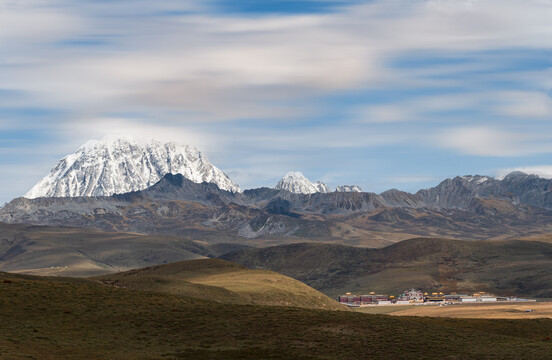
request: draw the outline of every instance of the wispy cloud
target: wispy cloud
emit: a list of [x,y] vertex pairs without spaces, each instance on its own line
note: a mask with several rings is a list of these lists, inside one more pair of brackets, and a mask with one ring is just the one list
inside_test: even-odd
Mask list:
[[503,115],[521,118],[539,118],[547,120],[552,119],[552,99],[548,94],[534,91],[532,92],[513,91],[501,93],[497,101],[496,110]]
[[[378,85],[393,78],[393,70],[385,65],[385,59],[403,52],[425,49],[473,51],[501,47],[549,46],[551,41],[548,35],[550,7],[539,1],[531,1],[523,6],[514,1],[498,2],[439,1],[399,3],[379,1],[350,7],[336,13],[255,18],[202,13],[196,3],[189,2],[186,7],[197,11],[173,17],[162,16],[163,11],[175,7],[173,2],[142,3],[140,16],[106,16],[110,8],[129,8],[124,2],[75,5],[59,1],[53,6],[30,2],[25,6],[7,6],[2,14],[9,31],[0,35],[0,39],[13,45],[20,51],[6,55],[6,62],[18,65],[4,73],[4,87],[31,92],[40,100],[79,111],[83,109],[127,108],[133,106],[193,110],[220,120],[260,116],[254,105],[260,99],[266,102],[273,100],[273,87],[297,88],[293,95],[307,97],[325,92]],[[69,39],[83,38],[93,41],[110,37],[113,42],[73,45]],[[243,111],[225,116],[223,109],[229,110],[232,103],[254,108],[251,112]],[[21,21],[28,16],[34,21]],[[256,102],[247,101],[253,95]],[[65,41],[67,46],[55,45]]]
[[[270,173],[261,181],[271,181],[287,165],[330,179],[337,173],[349,174],[355,181],[366,176],[367,162],[397,163],[398,169],[416,161],[414,153],[441,152],[455,160],[448,163],[473,161],[473,157],[510,158],[520,162],[520,157],[541,156],[551,153],[551,96],[552,2],[540,0],[514,0],[328,1],[326,5],[296,1],[301,7],[279,12],[275,0],[259,12],[234,5],[232,10],[225,9],[225,4],[195,0],[128,1],[0,0],[0,131],[23,133],[31,127],[36,135],[29,137],[37,146],[57,142],[61,145],[50,150],[50,156],[75,147],[88,138],[116,132],[194,143],[218,160],[220,167],[232,170],[252,185],[255,180],[243,173]],[[233,156],[218,155],[230,151],[242,158],[254,153],[266,159],[281,153],[273,172],[257,160],[240,167]],[[320,170],[322,160],[313,161],[312,151],[321,159],[337,157],[354,159],[349,165]],[[387,172],[374,182],[385,182],[397,172]],[[420,172],[431,178],[438,170]],[[32,114],[15,109],[39,109]]]
[[440,147],[452,149],[461,153],[471,155],[505,157],[512,157],[525,156],[530,154],[545,153],[552,153],[552,143],[550,137],[546,135],[538,135],[530,133],[506,131],[487,127],[463,127],[461,128],[452,128],[443,130],[432,137],[434,142]]

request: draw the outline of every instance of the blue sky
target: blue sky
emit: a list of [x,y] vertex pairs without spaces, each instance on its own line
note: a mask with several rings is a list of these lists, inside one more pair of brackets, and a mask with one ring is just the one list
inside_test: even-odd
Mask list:
[[331,185],[358,184],[366,191],[380,192],[393,187],[410,191],[435,185],[446,177],[468,174],[499,176],[515,168],[552,177],[552,13],[551,0],[438,0],[354,1],[268,0],[264,1],[192,0],[184,1],[0,0],[0,199],[2,203],[25,193],[61,159],[87,141],[109,134],[127,134],[144,141],[150,138],[194,144],[243,188],[273,186],[288,171],[301,171],[313,181],[321,180]]

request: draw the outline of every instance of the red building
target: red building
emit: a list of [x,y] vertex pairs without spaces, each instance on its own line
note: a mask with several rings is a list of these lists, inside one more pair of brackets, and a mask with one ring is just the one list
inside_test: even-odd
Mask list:
[[406,300],[410,301],[423,302],[424,300],[424,295],[421,290],[415,289],[405,290],[400,296],[399,294],[398,300]]

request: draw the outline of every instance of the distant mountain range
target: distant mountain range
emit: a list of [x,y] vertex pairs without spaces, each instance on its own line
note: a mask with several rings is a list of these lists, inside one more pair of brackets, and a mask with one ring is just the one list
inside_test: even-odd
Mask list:
[[[65,157],[40,181],[22,197],[28,198],[51,197],[107,196],[143,190],[155,184],[166,174],[179,174],[196,183],[206,182],[216,184],[220,189],[232,192],[241,192],[241,188],[222,171],[209,162],[195,147],[173,143],[164,143],[154,140],[145,145],[141,145],[131,137],[107,136],[99,140],[92,140],[80,147],[76,152]],[[275,188],[301,194],[324,193],[332,192],[328,186],[320,181],[312,183],[301,172],[288,172],[278,183]],[[361,191],[358,186],[340,186],[335,190],[342,192]]]
[[342,192],[298,194],[283,190],[265,188],[246,190],[241,193],[222,190],[213,183],[195,183],[180,175],[167,174],[159,182],[145,190],[103,197],[15,199],[0,209],[0,222],[90,227],[108,231],[130,231],[151,234],[186,235],[193,239],[217,242],[243,240],[255,246],[257,239],[270,239],[274,244],[305,240],[327,241],[353,245],[381,246],[416,236],[436,236],[473,239],[507,238],[552,232],[552,199],[550,192],[552,181],[514,171],[502,180],[480,176],[465,176],[445,180],[436,187],[419,191],[413,194],[393,189],[380,194],[360,192]]
[[[285,190],[297,194],[331,193],[331,189],[324,183],[320,181],[313,183],[300,172],[288,172],[277,184],[275,187],[276,190]],[[335,192],[362,192],[361,187],[354,185],[344,185],[342,186],[337,186]]]
[[379,194],[364,192],[357,186],[340,186],[333,192],[322,182],[313,183],[300,172],[290,172],[273,188],[257,188],[243,191],[220,170],[215,167],[193,147],[155,142],[143,146],[128,138],[107,138],[83,145],[76,153],[65,158],[23,198],[15,199],[0,209],[0,222],[96,228],[105,231],[119,231],[182,236],[209,242],[243,242],[256,246],[261,239],[271,242],[264,245],[308,240],[336,242],[344,244],[377,247],[418,236],[435,236],[459,239],[501,239],[552,233],[552,180],[516,171],[501,179],[484,176],[460,176],[445,180],[435,187],[418,191],[414,194],[392,189]]

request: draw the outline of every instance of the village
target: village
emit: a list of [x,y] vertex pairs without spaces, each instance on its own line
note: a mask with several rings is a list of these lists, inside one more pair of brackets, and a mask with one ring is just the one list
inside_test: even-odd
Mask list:
[[466,294],[446,294],[439,292],[425,293],[418,289],[411,289],[403,292],[397,297],[393,296],[376,294],[370,291],[368,295],[358,295],[347,293],[338,297],[338,301],[342,304],[352,307],[372,306],[383,305],[443,305],[483,303],[504,302],[529,301],[533,302],[537,300],[527,299],[523,299],[515,297],[503,297],[488,293],[482,292],[474,293],[470,295]]

